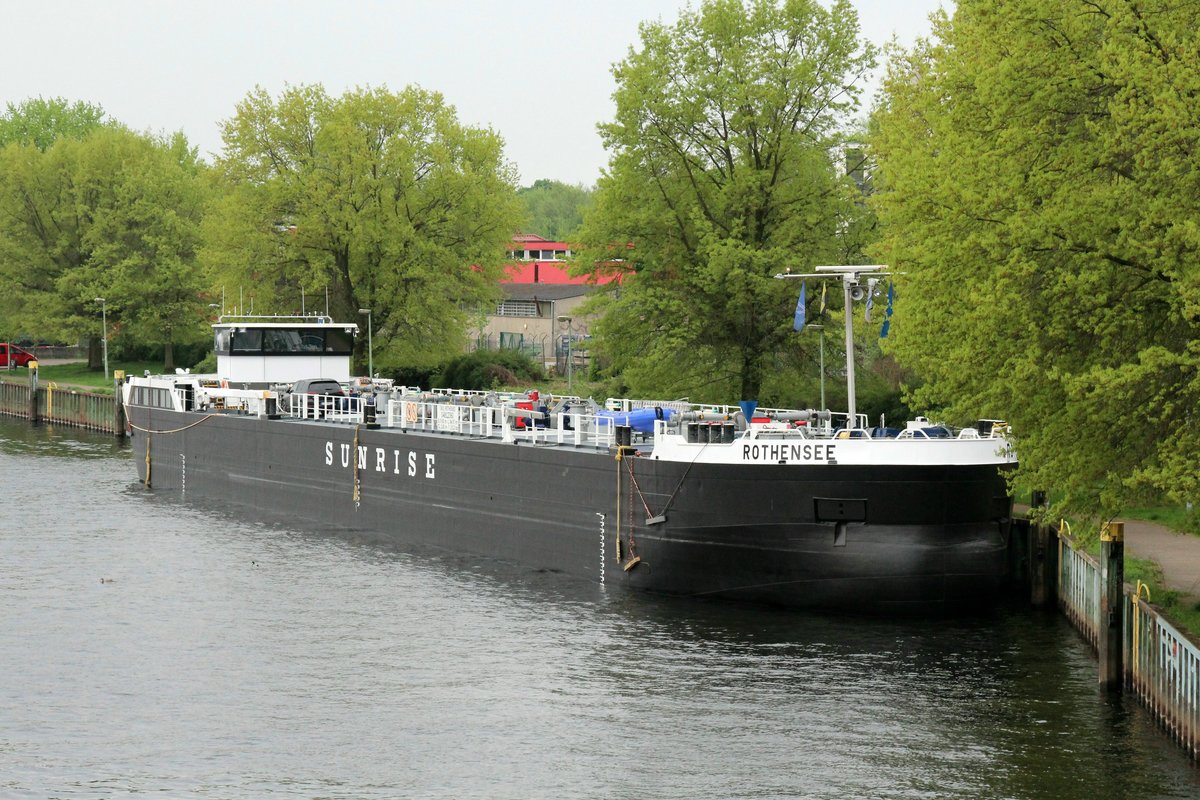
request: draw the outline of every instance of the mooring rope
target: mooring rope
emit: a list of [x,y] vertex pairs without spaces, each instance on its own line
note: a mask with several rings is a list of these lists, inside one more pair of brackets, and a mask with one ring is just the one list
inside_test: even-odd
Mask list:
[[[699,456],[707,446],[707,441],[698,451],[686,468],[677,485],[666,501],[660,514],[656,515],[651,511],[644,495],[636,479],[632,461],[628,463],[630,477],[649,519],[659,516],[664,516],[680,490],[692,467],[696,462]],[[618,461],[622,460],[618,454]]]
[[617,562],[621,563],[621,538],[620,534],[621,522],[620,510],[621,502],[621,462],[623,459],[623,451],[619,446],[615,457],[617,469],[616,470],[616,489],[615,493],[616,503],[616,514],[615,537],[616,541],[615,554]]
[[359,465],[359,453],[358,449],[360,426],[356,424],[354,434],[352,455],[353,463],[353,498],[356,508],[359,506],[361,494],[360,486]]
[[[151,488],[151,475],[152,467],[151,450],[152,434],[173,434],[185,431],[198,425],[213,417],[221,415],[209,414],[194,422],[178,428],[167,430],[157,430],[134,425],[131,421],[128,423],[130,430],[136,430],[147,434],[146,444],[145,467],[146,465],[144,487]],[[127,410],[125,419],[129,419]]]
[[218,414],[208,414],[201,418],[201,419],[182,427],[168,430],[158,430],[141,427],[130,423],[129,428],[149,434],[173,434],[185,431],[206,421],[207,419],[222,416]]

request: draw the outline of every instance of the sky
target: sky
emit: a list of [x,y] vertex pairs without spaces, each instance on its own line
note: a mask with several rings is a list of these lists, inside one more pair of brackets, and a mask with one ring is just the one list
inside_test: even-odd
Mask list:
[[[521,2],[429,0],[370,1],[268,0],[106,0],[102,2],[55,0],[1,0],[7,36],[0,50],[0,106],[38,96],[81,100],[101,106],[113,118],[136,130],[167,134],[181,130],[208,162],[221,152],[219,123],[235,114],[236,104],[258,85],[275,95],[286,85],[321,83],[333,96],[360,85],[398,89],[413,83],[442,93],[457,110],[461,123],[494,128],[504,139],[507,158],[517,166],[521,186],[543,177],[592,186],[608,160],[595,127],[613,116],[611,67],[638,43],[638,24],[644,20],[675,21],[688,0],[525,0]],[[879,45],[895,36],[904,46],[929,31],[928,15],[944,3],[940,0],[853,0],[864,36]]]

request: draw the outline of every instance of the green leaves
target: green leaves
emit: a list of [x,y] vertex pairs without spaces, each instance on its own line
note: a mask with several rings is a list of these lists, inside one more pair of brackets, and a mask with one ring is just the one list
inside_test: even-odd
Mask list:
[[226,179],[226,195],[213,217],[205,260],[223,271],[223,281],[258,286],[260,307],[300,311],[302,288],[309,298],[329,292],[331,314],[339,319],[357,319],[360,306],[373,309],[375,359],[384,364],[430,365],[459,350],[470,311],[493,297],[506,246],[519,226],[522,211],[515,194],[514,171],[504,159],[500,139],[493,131],[461,125],[441,95],[411,87],[395,93],[382,89],[358,89],[331,99],[320,86],[289,87],[275,101],[261,89],[249,94],[223,129],[227,152],[218,165]]
[[936,39],[892,56],[883,100],[874,117],[872,142],[881,171],[875,203],[883,233],[878,255],[905,272],[906,326],[896,328],[896,354],[927,380],[912,399],[956,417],[1003,416],[1014,422],[1027,481],[1066,492],[1076,511],[1111,513],[1149,493],[1164,493],[1177,501],[1196,498],[1194,412],[1200,400],[1196,378],[1197,224],[1200,177],[1194,158],[1200,118],[1197,10],[1187,5],[1121,0],[1074,2],[981,0],[960,3],[952,20],[942,16],[935,24]]
[[0,147],[13,143],[35,148],[40,151],[46,151],[58,138],[80,139],[99,127],[113,124],[105,119],[105,112],[98,106],[78,101],[73,104],[62,98],[45,99],[40,97],[26,100],[18,104],[7,103],[5,112],[0,115]]
[[16,289],[2,299],[9,325],[62,339],[99,335],[99,307],[93,298],[104,297],[112,332],[118,344],[157,345],[192,342],[203,335],[200,294],[207,282],[194,266],[205,193],[194,155],[179,136],[167,142],[132,133],[117,126],[100,126],[79,137],[62,136],[41,150],[34,144],[10,144],[0,151],[0,282]]
[[[789,340],[796,288],[770,278],[774,273],[843,259],[845,234],[862,213],[851,184],[840,177],[833,161],[833,131],[856,102],[856,82],[873,63],[873,49],[858,39],[857,21],[847,2],[836,3],[827,11],[817,3],[715,0],[683,14],[673,27],[648,22],[641,27],[641,46],[615,67],[617,111],[614,121],[599,127],[611,155],[609,171],[599,183],[595,205],[585,219],[581,263],[625,274],[619,294],[609,301],[607,317],[595,328],[602,347],[634,391],[670,394],[685,391],[708,398],[758,397],[766,371]],[[613,262],[613,247],[633,260]]]
[[529,216],[525,231],[556,241],[570,241],[581,225],[583,212],[591,203],[593,191],[582,186],[574,186],[555,180],[539,179],[530,186],[521,188],[518,193],[528,209]]

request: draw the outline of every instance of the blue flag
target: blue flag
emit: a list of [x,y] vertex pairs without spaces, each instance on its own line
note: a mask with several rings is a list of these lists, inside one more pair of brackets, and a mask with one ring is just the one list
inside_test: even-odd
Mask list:
[[802,282],[802,286],[795,312],[794,319],[794,330],[798,332],[802,330],[805,324],[806,318],[806,282]]
[[885,318],[881,329],[880,338],[887,338],[890,328],[890,321],[893,313],[894,283],[889,283],[887,306],[885,312]]

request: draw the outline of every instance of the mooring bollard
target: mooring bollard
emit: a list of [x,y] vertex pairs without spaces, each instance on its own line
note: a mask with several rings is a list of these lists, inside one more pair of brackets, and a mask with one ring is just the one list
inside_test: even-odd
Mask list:
[[363,415],[365,426],[369,429],[378,429],[380,426],[377,421],[376,408],[376,403],[374,390],[372,388],[365,396],[363,403]]
[[1047,493],[1043,490],[1034,490],[1031,495],[1030,517],[1041,517],[1028,528],[1028,537],[1030,604],[1036,607],[1046,606],[1050,599],[1048,573],[1050,541],[1049,527],[1044,520],[1044,511],[1047,504]]
[[30,392],[29,390],[29,417],[31,425],[37,425],[40,421],[39,417],[38,394],[38,363],[35,359],[28,362]]
[[1107,690],[1120,693],[1122,687],[1123,641],[1124,528],[1123,522],[1109,521],[1101,531],[1100,580],[1100,609],[1098,655],[1100,668],[1099,681]]
[[126,430],[126,420],[125,409],[122,400],[122,390],[125,377],[125,372],[122,370],[114,370],[115,407],[114,424],[114,434],[118,437],[124,437]]

